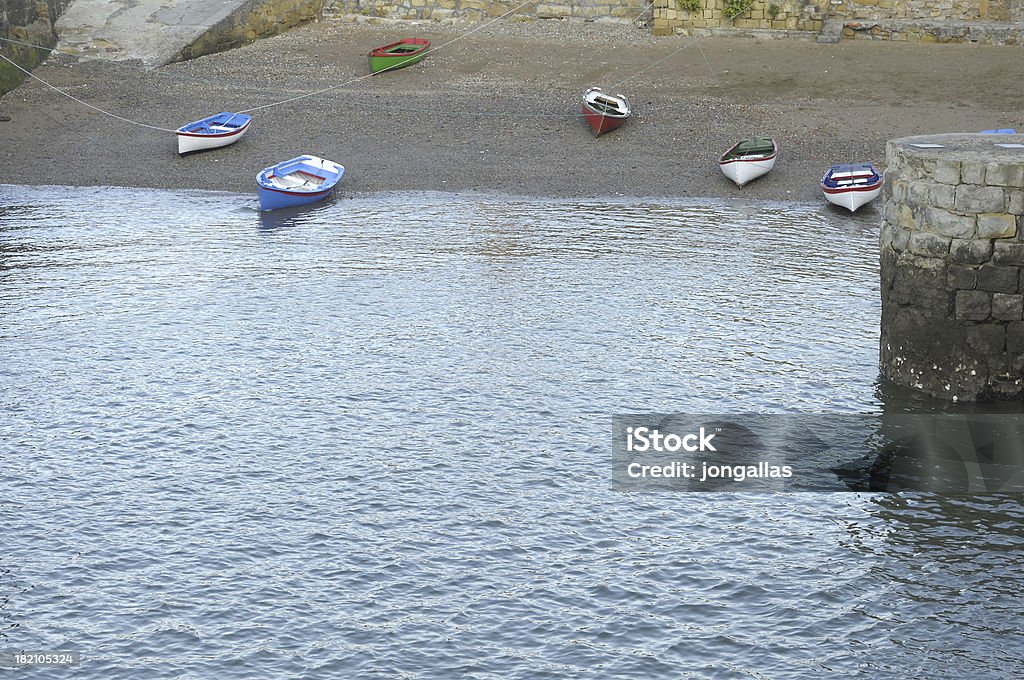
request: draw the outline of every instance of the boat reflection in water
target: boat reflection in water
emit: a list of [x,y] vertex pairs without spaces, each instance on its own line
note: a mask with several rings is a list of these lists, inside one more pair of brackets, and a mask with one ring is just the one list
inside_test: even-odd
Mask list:
[[325,200],[320,201],[313,205],[296,206],[280,208],[272,211],[262,210],[257,211],[259,222],[259,230],[264,231],[272,231],[284,228],[294,228],[326,223],[327,216],[338,201],[334,195]]

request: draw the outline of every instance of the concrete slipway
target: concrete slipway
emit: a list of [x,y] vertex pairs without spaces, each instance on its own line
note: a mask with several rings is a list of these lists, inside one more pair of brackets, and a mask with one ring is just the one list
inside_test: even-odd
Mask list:
[[60,49],[117,61],[137,60],[151,67],[228,49],[260,37],[274,34],[321,15],[323,0],[75,0],[56,24]]

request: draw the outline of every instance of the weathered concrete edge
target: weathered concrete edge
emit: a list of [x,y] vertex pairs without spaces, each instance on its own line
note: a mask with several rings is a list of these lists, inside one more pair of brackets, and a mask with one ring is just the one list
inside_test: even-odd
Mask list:
[[226,17],[204,31],[201,35],[171,58],[169,62],[184,61],[238,47],[260,38],[273,36],[300,24],[322,18],[324,0],[247,0]]

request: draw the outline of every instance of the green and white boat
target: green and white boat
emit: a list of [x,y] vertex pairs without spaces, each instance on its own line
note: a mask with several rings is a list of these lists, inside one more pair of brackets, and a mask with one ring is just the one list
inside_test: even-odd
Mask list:
[[743,185],[767,173],[774,167],[778,154],[778,146],[774,139],[766,138],[753,138],[742,140],[733,146],[720,157],[719,162],[720,168],[725,175],[739,186]]
[[386,71],[399,69],[422,61],[429,49],[430,41],[422,38],[403,38],[397,42],[371,50],[368,54],[371,72],[375,74]]

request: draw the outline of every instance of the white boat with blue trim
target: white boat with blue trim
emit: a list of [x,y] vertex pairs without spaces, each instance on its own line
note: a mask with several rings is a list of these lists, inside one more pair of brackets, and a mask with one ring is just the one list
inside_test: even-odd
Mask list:
[[831,203],[838,206],[844,207],[853,212],[878,197],[882,189],[883,180],[882,176],[871,163],[833,164],[820,181],[825,198]]
[[305,205],[325,199],[331,194],[345,171],[343,165],[311,155],[303,155],[266,168],[257,175],[260,209],[267,210]]
[[178,151],[181,155],[222,147],[235,143],[248,131],[252,118],[249,114],[222,112],[212,116],[190,123],[177,129]]

